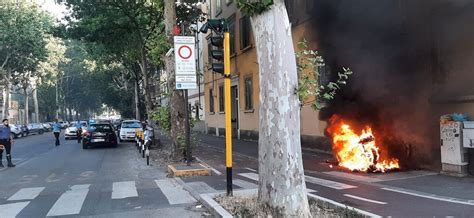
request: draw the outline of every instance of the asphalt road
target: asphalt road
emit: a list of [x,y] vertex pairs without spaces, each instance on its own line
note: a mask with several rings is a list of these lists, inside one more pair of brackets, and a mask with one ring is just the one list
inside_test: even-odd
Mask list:
[[165,169],[154,166],[147,166],[131,143],[122,143],[116,148],[96,148],[83,150],[81,145],[74,140],[65,141],[62,135],[61,140],[61,146],[55,147],[52,133],[45,134],[16,139],[12,155],[17,167],[0,169],[0,217],[35,217],[58,216],[87,217],[201,217],[204,209],[196,209],[196,200],[179,185],[175,180],[167,178]]
[[[422,171],[395,172],[384,174],[356,173],[345,171],[337,167],[330,167],[326,161],[331,159],[330,155],[307,151],[303,151],[303,155],[307,187],[309,193],[368,212],[372,214],[387,217],[474,217],[474,192],[473,188],[474,178],[456,178],[440,175],[436,172]],[[214,169],[214,176],[205,178],[183,178],[184,182],[190,184],[204,181],[206,185],[217,191],[225,191],[225,146],[224,138],[215,137],[206,135],[200,135],[200,145],[195,152],[198,157]],[[234,190],[257,188],[258,180],[258,164],[256,143],[235,140],[233,150]]]

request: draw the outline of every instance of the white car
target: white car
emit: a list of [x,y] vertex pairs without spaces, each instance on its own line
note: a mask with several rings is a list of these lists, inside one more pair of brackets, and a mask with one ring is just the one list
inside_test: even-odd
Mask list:
[[141,125],[140,121],[136,120],[126,120],[121,123],[121,125],[119,134],[119,138],[120,142],[127,140],[131,141],[135,139],[135,134],[137,129],[142,129],[142,125]]
[[77,139],[77,128],[75,126],[71,126],[71,127],[66,128],[65,133],[65,140],[72,139]]
[[12,133],[14,138],[17,138],[22,136],[22,131],[20,127],[14,124],[9,124],[9,125],[11,132]]

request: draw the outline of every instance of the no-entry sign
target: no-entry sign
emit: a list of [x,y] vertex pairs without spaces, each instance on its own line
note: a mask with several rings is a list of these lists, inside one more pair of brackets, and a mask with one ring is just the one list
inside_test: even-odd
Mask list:
[[188,36],[174,36],[174,48],[176,68],[175,67],[176,73],[176,89],[197,89],[196,70],[195,47],[195,38]]

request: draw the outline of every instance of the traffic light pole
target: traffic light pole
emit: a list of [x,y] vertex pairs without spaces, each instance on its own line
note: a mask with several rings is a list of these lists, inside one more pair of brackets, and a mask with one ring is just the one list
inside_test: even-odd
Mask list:
[[227,187],[227,195],[233,195],[232,174],[232,138],[231,115],[231,89],[230,87],[231,83],[230,60],[230,36],[229,32],[224,32],[224,62],[225,94],[225,122],[226,132],[225,130],[226,136],[226,165]]

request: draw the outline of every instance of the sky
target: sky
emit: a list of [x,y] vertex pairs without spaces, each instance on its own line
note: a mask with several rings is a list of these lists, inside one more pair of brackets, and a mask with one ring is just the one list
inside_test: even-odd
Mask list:
[[55,0],[36,0],[39,5],[41,5],[42,9],[48,12],[54,16],[52,17],[54,17],[60,20],[65,16],[64,14],[68,11],[65,5],[61,4],[56,4]]

